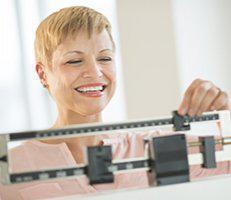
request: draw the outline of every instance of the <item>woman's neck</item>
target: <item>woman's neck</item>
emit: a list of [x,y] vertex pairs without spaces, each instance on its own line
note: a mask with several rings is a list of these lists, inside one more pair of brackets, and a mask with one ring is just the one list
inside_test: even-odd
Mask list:
[[92,123],[97,122],[101,122],[102,120],[102,118],[101,113],[96,114],[94,115],[84,116],[70,110],[64,110],[58,109],[58,116],[56,121],[52,127],[52,129],[55,128],[61,128],[65,126],[77,124]]

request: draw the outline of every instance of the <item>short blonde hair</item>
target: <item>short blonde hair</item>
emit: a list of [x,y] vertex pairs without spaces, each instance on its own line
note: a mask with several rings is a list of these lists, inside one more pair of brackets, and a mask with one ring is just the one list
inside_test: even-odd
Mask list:
[[50,15],[42,21],[38,27],[36,32],[36,36],[34,44],[35,52],[36,62],[40,62],[44,63],[49,64],[52,58],[53,53],[59,44],[60,44],[69,36],[74,37],[80,31],[85,31],[90,38],[93,32],[99,33],[105,29],[108,33],[110,37],[114,48],[114,43],[111,32],[111,27],[110,23],[106,17],[102,14],[98,12],[93,9],[81,6],[70,7],[64,8]]

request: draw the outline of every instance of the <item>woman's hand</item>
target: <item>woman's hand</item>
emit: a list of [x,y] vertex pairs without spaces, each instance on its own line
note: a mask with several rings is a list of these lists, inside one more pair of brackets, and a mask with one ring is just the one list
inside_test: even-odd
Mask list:
[[206,80],[196,79],[191,84],[186,91],[182,102],[177,112],[181,115],[189,114],[190,116],[199,115],[206,111],[221,110],[225,110],[230,109],[230,104],[228,94],[217,87],[211,82]]

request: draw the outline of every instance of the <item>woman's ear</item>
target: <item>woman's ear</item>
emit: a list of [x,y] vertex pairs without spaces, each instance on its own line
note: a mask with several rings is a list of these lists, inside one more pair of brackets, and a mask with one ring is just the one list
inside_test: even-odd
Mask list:
[[37,64],[36,62],[36,71],[39,77],[40,81],[44,88],[48,88],[48,83],[47,79],[46,72],[44,65],[42,63],[38,62]]

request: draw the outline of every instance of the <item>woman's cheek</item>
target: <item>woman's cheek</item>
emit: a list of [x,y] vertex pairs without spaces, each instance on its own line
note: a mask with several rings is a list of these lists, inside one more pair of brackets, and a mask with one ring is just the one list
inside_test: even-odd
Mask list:
[[64,77],[59,75],[55,75],[57,76],[53,76],[51,80],[51,93],[52,95],[60,98],[61,95],[63,95],[63,93],[67,93],[65,91],[67,90],[66,81]]
[[75,68],[73,67],[63,66],[60,68],[59,75],[60,79],[63,83],[64,81],[65,83],[70,85],[70,84],[76,80],[76,77],[78,77],[78,70]]
[[116,71],[114,66],[109,66],[105,71],[106,76],[107,76],[110,81],[111,83],[112,81],[112,83],[116,81]]

